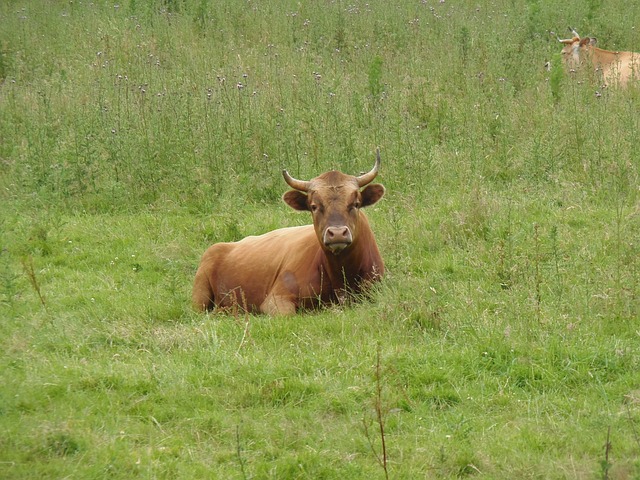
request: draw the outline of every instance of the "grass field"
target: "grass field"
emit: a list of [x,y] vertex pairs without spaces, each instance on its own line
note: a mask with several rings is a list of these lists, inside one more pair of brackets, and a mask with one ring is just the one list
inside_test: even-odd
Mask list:
[[[602,88],[588,72],[568,73],[559,62],[560,45],[550,31],[568,38],[568,24],[609,50],[640,50],[640,2],[586,0],[398,1],[124,0],[120,2],[8,0],[0,8],[0,478],[370,479],[375,478],[638,479],[640,468],[640,88]],[[210,244],[310,222],[309,216],[292,211],[279,197],[288,189],[279,171],[286,167],[295,177],[310,178],[334,167],[351,174],[371,169],[378,145],[383,158],[379,180],[388,189],[384,200],[367,210],[389,273],[364,302],[284,318],[235,314],[196,314],[190,307],[191,284],[201,254]]]

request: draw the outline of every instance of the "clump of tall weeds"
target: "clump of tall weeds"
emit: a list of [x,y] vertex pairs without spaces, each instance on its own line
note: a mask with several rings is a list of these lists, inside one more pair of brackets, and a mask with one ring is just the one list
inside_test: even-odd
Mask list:
[[554,55],[551,61],[551,71],[549,81],[552,97],[554,104],[558,104],[560,102],[562,91],[561,87],[562,81],[564,74],[564,67],[562,61],[561,54],[558,53]]

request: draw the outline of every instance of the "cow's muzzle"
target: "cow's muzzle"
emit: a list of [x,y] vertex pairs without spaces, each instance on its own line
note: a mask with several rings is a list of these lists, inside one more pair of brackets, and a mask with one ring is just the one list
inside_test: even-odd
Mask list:
[[340,226],[338,227],[328,227],[325,231],[323,238],[323,243],[332,253],[336,255],[342,252],[346,248],[350,246],[353,240],[351,230],[346,226]]

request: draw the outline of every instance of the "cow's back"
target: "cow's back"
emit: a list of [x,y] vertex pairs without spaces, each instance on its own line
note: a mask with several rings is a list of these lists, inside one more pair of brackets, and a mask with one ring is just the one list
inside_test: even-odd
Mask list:
[[204,254],[195,279],[193,294],[194,307],[201,310],[217,306],[222,308],[237,305],[252,311],[264,311],[261,307],[269,295],[285,295],[293,298],[308,295],[318,275],[316,258],[320,248],[312,225],[283,228],[258,236],[249,236],[237,242],[213,244]]

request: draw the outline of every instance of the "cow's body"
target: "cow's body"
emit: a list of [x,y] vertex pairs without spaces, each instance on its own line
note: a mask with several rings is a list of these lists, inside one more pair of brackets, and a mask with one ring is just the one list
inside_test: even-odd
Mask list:
[[576,31],[571,29],[574,35],[571,39],[558,40],[565,45],[561,52],[565,61],[571,69],[576,69],[583,64],[587,64],[593,67],[594,71],[606,85],[617,85],[624,87],[639,74],[640,62],[640,54],[627,51],[611,51],[602,49],[595,46],[597,40],[592,37],[580,38]]
[[[347,294],[361,292],[366,285],[379,279],[384,274],[384,265],[367,218],[360,208],[374,203],[384,194],[384,187],[373,183],[360,190],[359,178],[332,171],[324,174],[308,183],[291,179],[285,171],[285,178],[295,189],[284,195],[283,200],[295,209],[312,211],[314,225],[278,229],[262,235],[247,237],[238,242],[213,244],[204,254],[195,278],[192,297],[194,307],[199,310],[237,306],[249,311],[271,314],[292,314],[301,308],[314,308],[320,305],[339,301]],[[377,174],[379,156],[373,174],[367,183]]]

